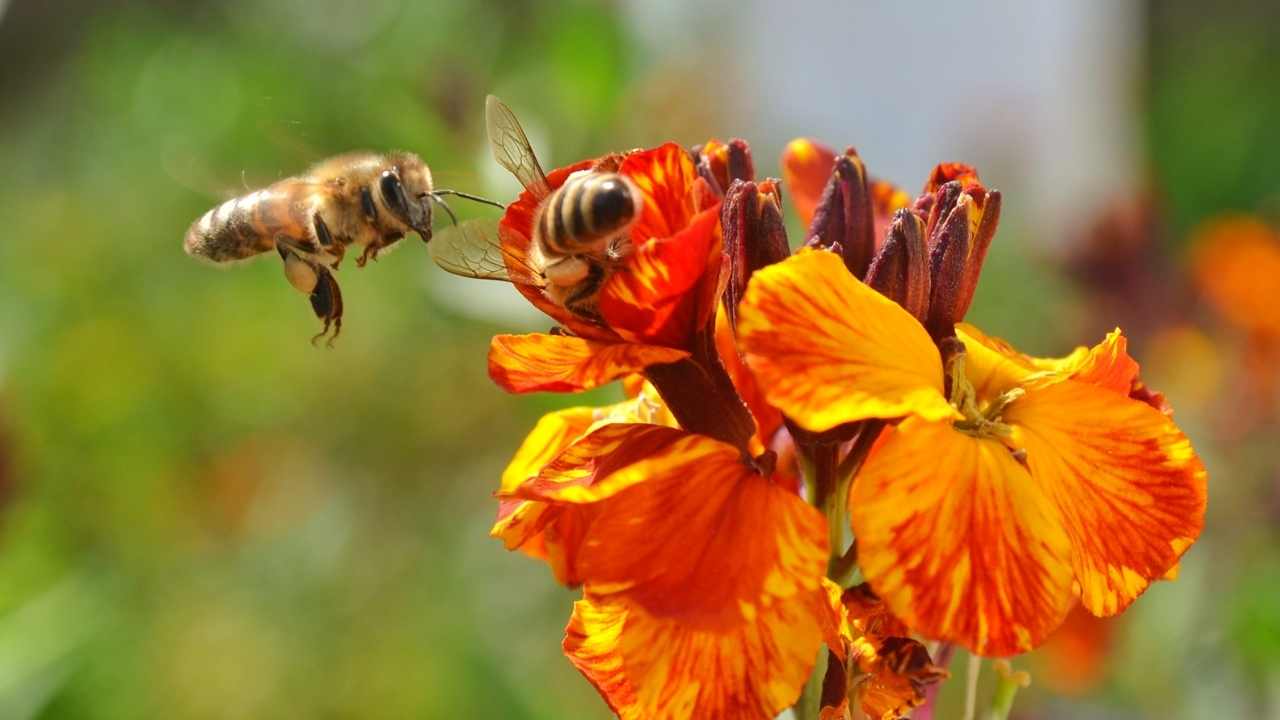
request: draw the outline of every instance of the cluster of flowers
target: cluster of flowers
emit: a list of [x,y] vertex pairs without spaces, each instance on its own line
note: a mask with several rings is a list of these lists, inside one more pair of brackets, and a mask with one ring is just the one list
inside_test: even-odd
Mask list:
[[[619,168],[642,190],[644,206],[631,232],[633,250],[599,290],[599,324],[568,314],[531,285],[516,287],[560,326],[553,333],[496,336],[489,354],[490,376],[508,392],[576,392],[620,380],[629,399],[607,407],[575,407],[546,415],[522,444],[502,478],[494,537],[548,564],[559,582],[583,589],[565,631],[564,653],[622,718],[772,718],[797,700],[818,666],[822,718],[898,718],[923,702],[932,684],[947,676],[922,641],[961,646],[982,657],[1015,655],[1039,645],[1077,604],[1099,617],[1120,613],[1155,580],[1170,576],[1201,530],[1207,496],[1204,468],[1161,397],[1144,386],[1119,330],[1058,360],[1031,357],[963,322],[998,222],[1002,200],[967,165],[940,164],[916,198],[869,176],[855,151],[837,154],[807,139],[792,142],[782,157],[788,194],[808,231],[800,250],[792,252],[784,228],[779,183],[756,179],[748,146],[738,140],[686,149],[674,144],[628,153]],[[515,262],[527,256],[537,201],[527,192],[508,207],[501,224],[505,254]],[[549,173],[553,189],[590,160]]]

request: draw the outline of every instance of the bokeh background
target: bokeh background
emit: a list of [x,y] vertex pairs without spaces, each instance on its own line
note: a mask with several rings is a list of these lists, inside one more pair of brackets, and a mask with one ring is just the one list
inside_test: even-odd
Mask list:
[[[309,345],[318,323],[271,259],[220,271],[190,260],[180,249],[185,226],[214,204],[350,148],[411,149],[428,159],[440,184],[509,199],[515,186],[489,159],[482,135],[483,96],[494,91],[516,109],[548,167],[617,148],[741,135],[752,142],[761,173],[775,175],[784,141],[799,134],[858,147],[873,173],[916,191],[935,161],[970,161],[1005,195],[1007,210],[970,319],[1033,353],[1059,354],[1123,325],[1150,385],[1166,392],[1210,469],[1209,525],[1173,583],[1161,583],[1117,621],[1073,621],[1047,649],[1014,663],[1034,676],[1016,707],[1017,718],[1280,718],[1280,351],[1280,271],[1264,271],[1280,225],[1280,10],[1267,0],[1221,8],[1190,2],[901,3],[437,0],[131,1],[0,0],[0,665],[0,718],[606,718],[604,706],[558,652],[573,593],[556,587],[547,571],[487,538],[498,473],[540,413],[615,395],[508,397],[486,380],[486,341],[495,332],[546,328],[505,285],[456,280],[433,268],[416,238],[364,270],[343,267],[347,326],[331,351]],[[961,682],[950,683],[944,698],[954,708]]]

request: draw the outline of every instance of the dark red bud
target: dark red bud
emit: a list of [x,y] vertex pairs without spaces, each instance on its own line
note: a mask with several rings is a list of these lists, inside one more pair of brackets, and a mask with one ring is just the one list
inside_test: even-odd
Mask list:
[[719,195],[723,195],[735,180],[752,181],[755,176],[754,165],[748,143],[741,138],[734,138],[727,145],[714,139],[693,148],[698,174],[706,180]]
[[956,301],[956,312],[957,322],[964,318],[972,302],[987,252],[996,232],[1001,212],[1002,196],[998,190],[993,190],[986,193],[984,200],[978,211],[981,215],[966,265],[962,286]]
[[765,180],[759,183],[738,179],[733,181],[725,195],[721,217],[725,250],[730,260],[730,277],[724,294],[731,323],[736,327],[737,306],[744,294],[751,275],[757,270],[789,257],[790,252],[780,205],[780,194],[776,180]]
[[930,254],[931,294],[926,327],[935,340],[954,335],[954,324],[960,320],[963,314],[957,311],[966,281],[966,275],[973,239],[970,233],[972,213],[976,212],[973,198],[965,194],[960,194],[950,212],[942,219],[938,220],[932,233]]
[[925,223],[910,210],[902,209],[896,213],[885,241],[867,273],[866,283],[900,305],[923,323],[928,315],[931,292],[930,260],[925,238]]
[[864,278],[875,252],[873,207],[864,164],[853,149],[849,147],[844,155],[837,158],[832,174],[818,204],[808,231],[806,246],[828,248],[839,245],[841,254],[848,269],[857,278]]

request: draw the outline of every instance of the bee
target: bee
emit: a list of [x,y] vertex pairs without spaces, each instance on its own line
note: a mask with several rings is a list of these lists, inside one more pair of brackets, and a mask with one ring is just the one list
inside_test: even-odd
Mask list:
[[604,283],[631,250],[628,231],[639,215],[643,196],[631,180],[616,172],[622,157],[608,156],[591,169],[575,173],[553,191],[526,135],[511,109],[491,94],[486,100],[486,131],[494,160],[514,175],[539,203],[534,215],[529,249],[526,259],[506,258],[514,262],[505,262],[496,220],[470,220],[445,231],[428,248],[435,262],[446,271],[466,277],[512,281],[537,286],[551,300],[581,319],[599,323],[598,295]]
[[267,187],[224,202],[195,221],[185,234],[184,247],[188,254],[220,264],[243,260],[274,249],[282,260],[286,278],[292,286],[309,297],[314,314],[324,322],[323,330],[313,338],[313,343],[331,332],[330,346],[341,330],[343,310],[341,291],[330,270],[337,270],[349,245],[364,248],[356,263],[360,268],[412,231],[426,241],[431,240],[432,204],[453,191],[433,189],[431,171],[417,155],[405,152],[384,154],[357,152],[326,159],[300,175],[283,179]]

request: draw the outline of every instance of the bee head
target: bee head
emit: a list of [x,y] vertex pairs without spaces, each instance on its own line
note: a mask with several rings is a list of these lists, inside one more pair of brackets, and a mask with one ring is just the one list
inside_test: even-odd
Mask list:
[[383,206],[399,221],[417,233],[425,240],[431,238],[432,206],[432,178],[429,168],[419,157],[410,153],[401,153],[392,157],[391,166],[383,172],[378,182],[378,192]]

